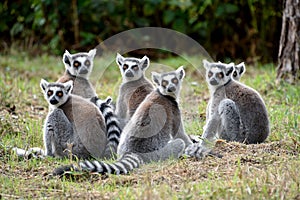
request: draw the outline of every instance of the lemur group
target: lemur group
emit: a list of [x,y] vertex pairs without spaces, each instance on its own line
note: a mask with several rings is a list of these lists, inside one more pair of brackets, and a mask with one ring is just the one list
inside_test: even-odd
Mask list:
[[[62,77],[55,82],[51,82],[41,79],[40,86],[49,105],[49,111],[44,123],[44,147],[43,156],[65,157],[72,156],[79,159],[79,164],[58,167],[53,171],[53,175],[61,175],[69,171],[77,171],[82,170],[102,174],[126,174],[146,163],[162,161],[171,158],[177,159],[182,156],[205,159],[205,156],[211,153],[216,139],[220,139],[248,144],[264,143],[270,132],[269,118],[265,104],[258,92],[239,81],[246,69],[244,63],[236,65],[234,63],[210,62],[204,59],[202,63],[206,71],[206,80],[210,94],[210,98],[206,111],[206,121],[201,138],[198,142],[192,142],[190,136],[186,134],[179,104],[180,91],[185,75],[185,71],[182,65],[175,70],[161,73],[151,72],[152,82],[146,78],[145,71],[149,68],[150,60],[146,55],[142,58],[124,57],[117,52],[116,61],[122,75],[122,79],[116,103],[112,104],[112,98],[108,97],[104,100],[99,99],[89,78],[93,68],[93,63],[96,52],[96,48],[86,52],[82,52],[74,54],[65,51],[62,59],[66,69]],[[113,159],[113,162],[107,162],[106,159]]]

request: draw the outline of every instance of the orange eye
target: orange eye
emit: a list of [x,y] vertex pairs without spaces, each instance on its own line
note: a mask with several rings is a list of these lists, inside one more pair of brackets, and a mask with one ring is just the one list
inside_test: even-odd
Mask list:
[[138,65],[133,65],[132,68],[134,71],[138,71],[139,67],[138,69]]
[[126,63],[125,65],[124,63],[123,68],[124,71],[128,69],[128,65]]
[[218,78],[223,78],[224,76],[225,75],[221,72],[219,73],[218,74]]
[[62,97],[63,96],[63,92],[60,91],[55,94],[59,97]]
[[173,78],[172,81],[173,82],[171,83],[178,84],[178,79],[177,78]]
[[53,91],[51,90],[50,89],[47,93],[48,97],[49,96],[53,95]]
[[209,71],[208,75],[209,79],[213,74],[211,71]]
[[86,60],[84,64],[85,64],[85,66],[89,67],[91,63],[90,62],[89,60]]
[[233,76],[236,77],[237,76],[237,72],[235,71],[234,70]]
[[81,65],[81,63],[77,61],[76,60],[73,64],[74,67],[77,68]]
[[166,80],[162,81],[162,86],[165,87],[168,85],[168,81],[164,81]]

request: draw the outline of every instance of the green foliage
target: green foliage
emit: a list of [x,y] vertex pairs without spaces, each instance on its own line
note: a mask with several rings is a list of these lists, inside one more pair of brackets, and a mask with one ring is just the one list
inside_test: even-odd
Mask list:
[[223,59],[227,57],[259,59],[263,61],[277,60],[277,53],[281,23],[281,16],[282,10],[280,2],[264,0],[263,1],[253,0],[242,1],[234,0],[223,1],[219,0],[174,0],[170,1],[156,0],[133,1],[127,0],[109,0],[95,1],[77,0],[69,1],[47,0],[12,1],[6,0],[0,3],[0,14],[1,20],[0,24],[1,40],[6,41],[2,45],[3,49],[13,43],[35,53],[41,52],[39,46],[43,46],[42,50],[61,55],[64,49],[81,50],[86,50],[94,47],[106,39],[120,32],[134,28],[152,26],[170,28],[186,34],[197,40],[201,44],[217,59]]

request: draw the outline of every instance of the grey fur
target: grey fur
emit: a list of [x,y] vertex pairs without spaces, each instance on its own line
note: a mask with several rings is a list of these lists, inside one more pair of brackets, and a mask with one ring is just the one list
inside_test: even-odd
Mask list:
[[[54,87],[43,79],[41,82],[41,87],[44,93],[45,98],[53,109],[49,113],[45,121],[44,132],[44,143],[46,156],[65,157],[71,154],[79,158],[88,158],[92,157],[103,158],[107,142],[106,135],[106,128],[103,117],[98,108],[92,103],[79,96],[70,94],[70,90],[72,89],[72,80],[65,83],[55,83],[61,85],[61,87]],[[58,96],[58,91],[63,93],[62,97]]]
[[[97,172],[102,174],[106,173],[125,174],[145,163],[161,161],[171,158],[177,158],[182,155],[186,146],[192,144],[191,140],[186,134],[184,130],[181,117],[181,113],[178,106],[178,98],[182,80],[184,76],[184,69],[181,67],[172,73],[172,76],[166,76],[169,78],[176,77],[178,81],[175,88],[172,92],[164,91],[173,86],[173,83],[169,82],[169,85],[162,86],[162,82],[164,81],[164,74],[152,73],[153,79],[157,85],[157,89],[151,92],[139,106],[123,130],[118,148],[118,155],[121,157],[114,163],[109,164],[102,161],[91,161],[87,160],[79,163],[81,169],[93,172]],[[63,166],[63,167],[56,169],[53,174],[59,175],[73,168],[80,170],[72,166]],[[169,81],[172,79],[166,79]]]
[[[250,144],[263,142],[268,137],[270,130],[269,120],[267,110],[263,100],[257,91],[233,79],[232,74],[234,70],[234,63],[226,64],[220,63],[210,63],[205,60],[203,62],[206,72],[206,79],[210,90],[211,96],[208,106],[206,123],[202,137],[203,141],[198,144],[193,144],[186,149],[186,154],[197,157],[201,157],[209,152],[210,146],[214,142],[215,138],[221,138],[230,141],[235,141]],[[220,73],[224,74],[223,78]]]
[[[66,82],[70,80],[74,81],[73,82],[73,89],[72,94],[74,94],[80,96],[84,98],[90,99],[93,97],[97,96],[97,95],[94,88],[90,82],[89,79],[91,73],[93,69],[93,61],[96,54],[96,49],[93,49],[88,52],[82,52],[74,54],[71,54],[66,50],[63,56],[63,62],[65,66],[66,70],[63,76],[58,79],[57,82],[65,83]],[[77,63],[81,66],[76,67],[75,68],[75,63]]]
[[[147,95],[153,90],[153,86],[151,82],[145,77],[145,71],[149,66],[150,62],[148,56],[144,56],[142,59],[134,58],[125,58],[118,54],[117,53],[116,62],[120,69],[122,76],[122,83],[120,87],[117,101],[116,106],[116,114],[120,121],[121,128],[123,128],[129,120],[136,110],[137,108]],[[132,69],[135,65],[137,70]],[[127,69],[124,69],[124,65],[127,66]]]

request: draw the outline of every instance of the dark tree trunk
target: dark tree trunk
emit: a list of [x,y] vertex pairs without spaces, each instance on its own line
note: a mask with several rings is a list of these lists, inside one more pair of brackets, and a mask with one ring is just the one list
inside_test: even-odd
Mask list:
[[278,58],[277,81],[283,80],[293,84],[295,84],[300,78],[299,68],[300,64],[300,0],[284,0],[284,7],[282,21],[282,26],[280,42]]

